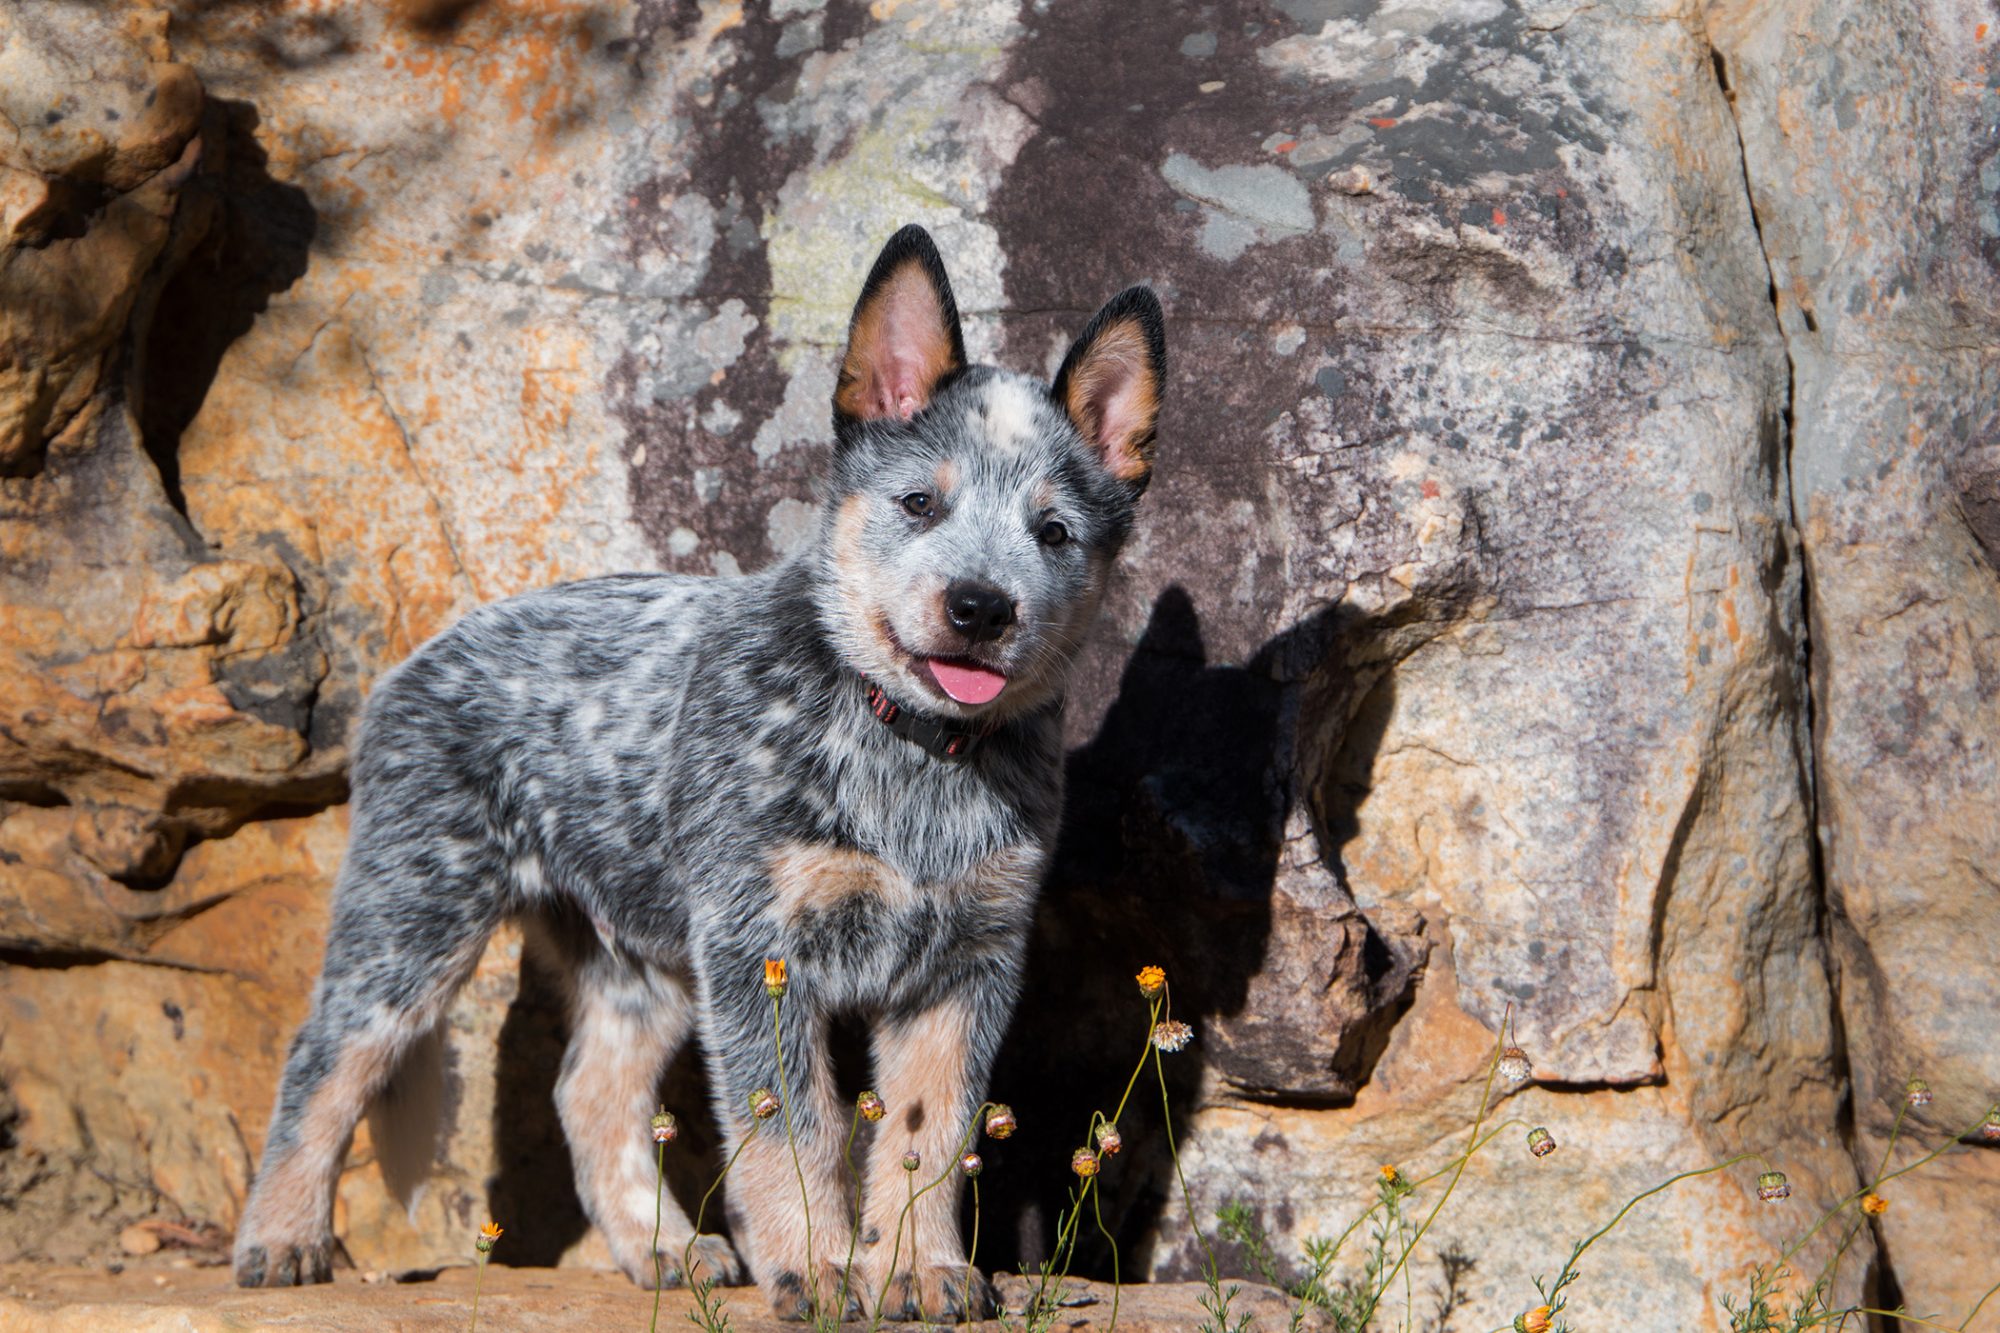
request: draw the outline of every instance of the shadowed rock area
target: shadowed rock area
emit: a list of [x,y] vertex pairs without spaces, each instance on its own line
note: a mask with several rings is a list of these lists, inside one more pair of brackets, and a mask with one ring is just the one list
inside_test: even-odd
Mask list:
[[[1102,1197],[1124,1276],[1194,1277],[1220,1206],[1247,1207],[1286,1279],[1373,1199],[1382,1163],[1425,1175],[1463,1143],[1504,1020],[1535,1066],[1495,1116],[1550,1127],[1562,1150],[1537,1162],[1512,1128],[1473,1164],[1412,1266],[1413,1301],[1440,1329],[1502,1326],[1625,1199],[1672,1174],[1758,1150],[1792,1178],[1788,1205],[1759,1204],[1745,1167],[1654,1197],[1596,1247],[1569,1309],[1579,1327],[1727,1328],[1720,1301],[1879,1168],[1913,1074],[1936,1094],[1905,1117],[1892,1164],[1916,1159],[1999,1097],[2000,894],[2000,17],[1975,0],[1219,0],[1195,6],[1015,0],[482,0],[377,6],[59,0],[0,11],[0,1259],[101,1266],[140,1222],[201,1258],[235,1225],[289,1035],[304,1013],[345,831],[346,729],[375,678],[471,606],[551,582],[634,568],[730,575],[771,561],[808,533],[839,347],[865,264],[903,222],[928,226],[950,265],[974,358],[1044,372],[1112,291],[1149,281],[1166,305],[1171,365],[1157,474],[1069,702],[1068,807],[1021,1006],[993,1088],[1023,1122],[982,1177],[982,1264],[1010,1270],[1047,1255],[1091,1109],[1112,1108],[1146,1036],[1134,972],[1158,962],[1197,1041],[1135,1092]],[[461,1263],[486,1216],[510,1228],[499,1263],[599,1265],[549,1106],[561,1007],[512,928],[494,941],[407,1095],[442,1108],[440,1138],[396,1147],[363,1124],[339,1187],[335,1224],[358,1269],[395,1273]],[[2000,1153],[1971,1145],[1906,1177],[1849,1241],[1834,1295],[1959,1318],[1996,1278],[1954,1242],[1989,1229]],[[715,1160],[688,1058],[661,1092],[692,1124],[669,1184],[691,1205]],[[356,1320],[422,1309],[415,1287],[367,1287]],[[1845,1236],[1853,1208],[1790,1261],[1810,1278]],[[60,1288],[79,1329],[100,1297],[72,1273]],[[1112,1247],[1088,1226],[1078,1267],[1108,1278]],[[1258,1276],[1255,1255],[1229,1244],[1224,1272]]]

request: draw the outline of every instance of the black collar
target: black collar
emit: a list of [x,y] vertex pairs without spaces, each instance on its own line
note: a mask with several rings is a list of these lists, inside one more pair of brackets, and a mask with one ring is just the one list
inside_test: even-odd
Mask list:
[[944,720],[907,709],[891,700],[879,686],[863,677],[868,705],[873,714],[895,734],[947,762],[959,762],[969,758],[993,729],[991,725],[968,730],[956,728]]

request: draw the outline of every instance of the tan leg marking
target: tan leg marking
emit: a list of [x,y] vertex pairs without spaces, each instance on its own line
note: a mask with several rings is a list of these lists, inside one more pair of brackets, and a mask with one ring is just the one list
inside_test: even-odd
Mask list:
[[315,1245],[330,1235],[332,1195],[351,1136],[369,1100],[388,1078],[411,1035],[406,1022],[378,1018],[369,1028],[348,1038],[330,1074],[310,1096],[298,1121],[294,1144],[281,1158],[265,1163],[254,1184],[252,1197],[239,1227],[239,1246],[256,1245],[271,1247]]
[[[864,1207],[864,1238],[869,1238],[869,1296],[872,1301],[886,1282],[916,1282],[925,1311],[935,1318],[944,1312],[940,1283],[964,1283],[966,1259],[956,1224],[962,1179],[955,1162],[967,1137],[970,1092],[966,1086],[964,1055],[974,1016],[962,1001],[949,1000],[906,1021],[885,1026],[875,1035],[874,1056],[877,1085],[889,1108],[870,1149]],[[903,1168],[903,1155],[913,1149],[921,1156],[921,1168],[912,1174]],[[910,1204],[909,1191],[921,1188],[950,1168],[943,1181]]]
[[[847,1181],[842,1153],[849,1121],[841,1106],[825,1044],[825,1023],[813,1030],[811,1051],[786,1052],[787,1068],[797,1068],[802,1061],[810,1068],[813,1129],[807,1131],[794,1107],[792,1140],[787,1139],[784,1112],[765,1121],[739,1155],[726,1186],[748,1242],[748,1257],[760,1286],[782,1313],[793,1313],[802,1291],[780,1289],[779,1282],[789,1276],[804,1282],[809,1274],[819,1300],[831,1304],[841,1286],[841,1270],[849,1255],[851,1182]],[[808,1209],[811,1234],[811,1259],[807,1249]]]
[[648,1127],[660,1074],[686,1035],[692,1019],[691,1005],[679,987],[669,984],[646,988],[647,1004],[639,1009],[593,990],[587,982],[579,986],[570,1044],[556,1091],[557,1108],[572,1155],[579,1194],[591,1219],[604,1235],[616,1263],[635,1281],[650,1286],[656,1277],[653,1248],[656,1195],[658,1199],[660,1245],[668,1273],[681,1267],[681,1252],[694,1228],[671,1195],[660,1191],[657,1162]]

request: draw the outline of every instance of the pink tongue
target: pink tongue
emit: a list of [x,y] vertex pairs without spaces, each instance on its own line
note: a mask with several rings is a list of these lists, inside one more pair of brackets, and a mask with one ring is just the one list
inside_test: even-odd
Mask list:
[[1007,683],[1007,677],[1002,673],[983,667],[950,662],[933,658],[927,664],[937,682],[950,697],[963,704],[978,705],[987,703],[998,697]]

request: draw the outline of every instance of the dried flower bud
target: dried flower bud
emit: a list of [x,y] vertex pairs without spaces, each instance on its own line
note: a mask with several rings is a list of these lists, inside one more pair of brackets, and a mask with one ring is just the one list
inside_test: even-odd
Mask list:
[[904,1171],[913,1173],[921,1168],[921,1155],[915,1150],[908,1150],[903,1155],[901,1161]]
[[483,1224],[475,1241],[475,1251],[482,1256],[490,1254],[504,1230],[494,1222],[490,1220]]
[[787,988],[787,969],[785,960],[767,958],[764,963],[765,988],[769,996],[774,999],[783,997]]
[[1760,1200],[1771,1202],[1782,1200],[1790,1197],[1792,1191],[1784,1173],[1776,1171],[1769,1171],[1759,1174],[1757,1182],[1757,1194]]
[[1136,978],[1141,994],[1148,999],[1156,998],[1163,991],[1166,981],[1166,974],[1161,967],[1149,965],[1140,970]]
[[1076,1150],[1073,1154],[1071,1163],[1072,1169],[1079,1177],[1087,1179],[1098,1174],[1100,1164],[1098,1155],[1085,1146]]
[[1977,1132],[1980,1139],[1988,1142],[2000,1142],[2000,1109],[1996,1109],[1989,1112],[1979,1127]]
[[959,1160],[959,1169],[966,1177],[971,1178],[978,1177],[983,1169],[983,1160],[977,1153],[967,1152]]
[[1929,1084],[1924,1079],[1912,1077],[1906,1084],[1906,1102],[1911,1107],[1919,1107],[1931,1105],[1933,1095]]
[[781,1104],[777,1096],[768,1088],[760,1088],[750,1095],[749,1103],[752,1114],[757,1120],[766,1120],[777,1114],[781,1109]]
[[988,1136],[997,1140],[1003,1140],[1011,1136],[1017,1128],[1017,1122],[1011,1107],[1005,1104],[995,1104],[989,1109],[985,1122],[985,1131]]
[[1887,1211],[1889,1204],[1888,1200],[1871,1191],[1861,1199],[1860,1204],[1862,1211],[1869,1216],[1879,1216]]
[[1555,1151],[1558,1145],[1550,1131],[1543,1127],[1538,1126],[1530,1130],[1527,1136],[1527,1147],[1536,1158],[1544,1157]]
[[856,1100],[856,1105],[858,1112],[862,1118],[872,1123],[881,1121],[886,1113],[886,1106],[881,1097],[874,1090],[868,1089],[859,1094]]
[[1151,1038],[1152,1044],[1161,1051],[1171,1053],[1180,1051],[1187,1046],[1193,1035],[1193,1029],[1186,1023],[1176,1020],[1167,1020],[1159,1023],[1154,1027]]
[[653,1142],[661,1144],[672,1142],[678,1136],[677,1118],[663,1109],[649,1119]]
[[1498,1064],[1498,1072],[1501,1077],[1511,1083],[1523,1083],[1532,1077],[1533,1069],[1531,1061],[1524,1050],[1517,1046],[1509,1046],[1503,1049]]
[[1546,1333],[1551,1328],[1552,1320],[1551,1306],[1541,1305],[1516,1316],[1513,1322],[1513,1327],[1517,1333]]
[[1122,1136],[1114,1123],[1100,1122],[1094,1127],[1094,1135],[1099,1151],[1105,1155],[1116,1155],[1122,1148]]

